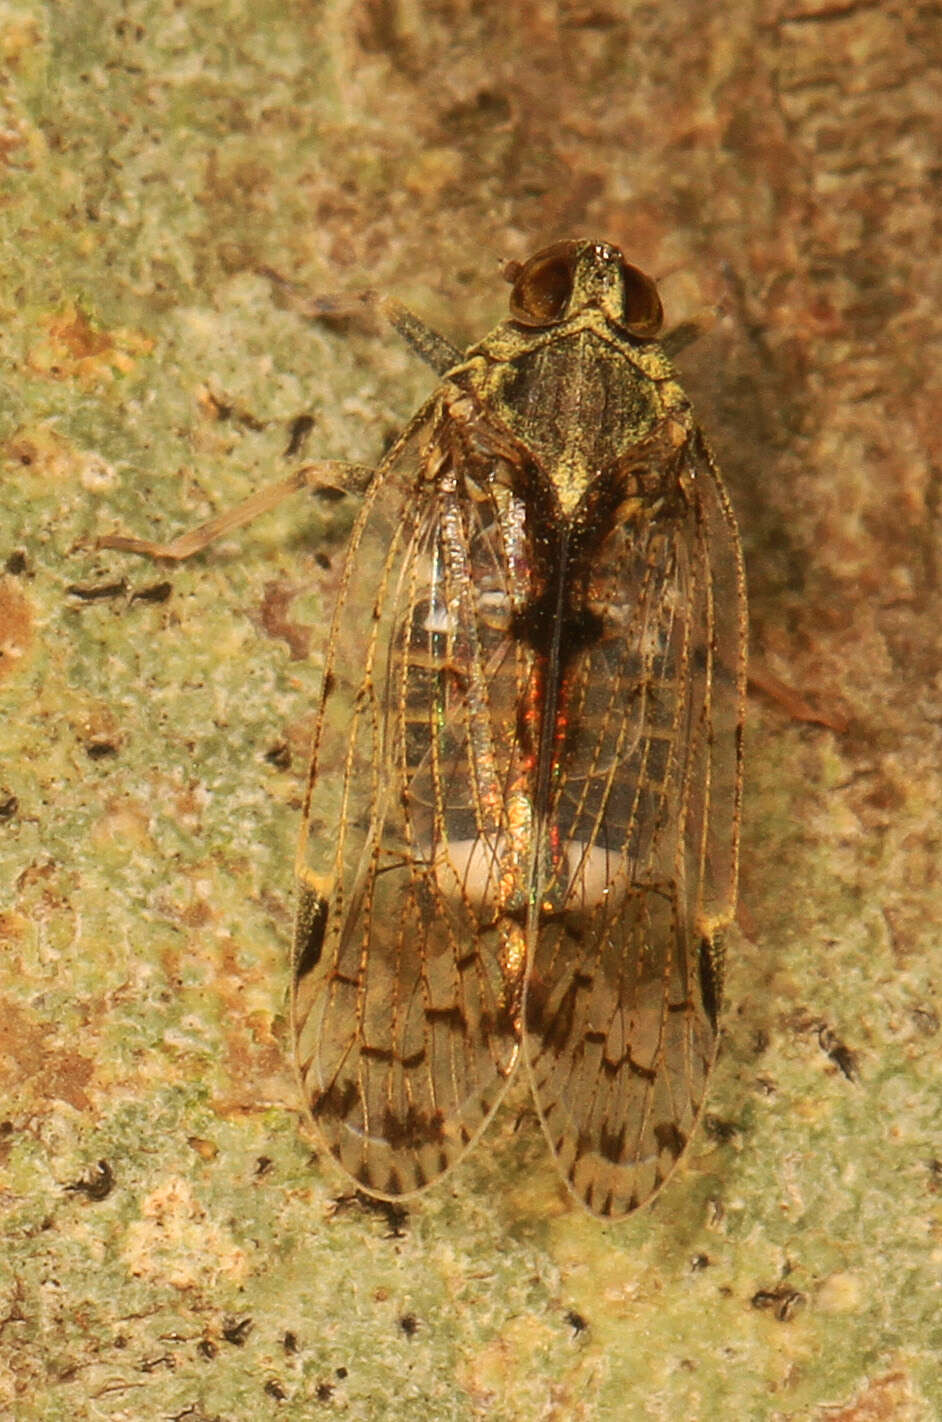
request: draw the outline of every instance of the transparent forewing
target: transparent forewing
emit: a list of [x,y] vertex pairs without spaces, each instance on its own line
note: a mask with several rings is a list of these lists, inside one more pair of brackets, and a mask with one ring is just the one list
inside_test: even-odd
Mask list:
[[[518,679],[528,675],[524,659],[506,636],[508,587],[501,528],[492,501],[461,483],[434,436],[418,454],[412,480],[392,474],[376,489],[356,529],[331,638],[324,705],[317,738],[298,929],[294,1014],[298,1061],[306,1102],[329,1148],[347,1172],[373,1193],[395,1196],[420,1188],[449,1168],[485,1126],[517,1061],[525,952],[521,921],[509,910],[516,879],[511,866],[513,786],[521,776],[513,731]],[[355,628],[365,629],[365,646],[348,640]]]
[[691,432],[677,468],[680,494],[657,516],[615,526],[596,560],[587,596],[600,617],[601,636],[559,673],[559,724],[555,727],[554,786],[548,801],[530,934],[532,957],[525,1008],[525,1054],[540,1115],[558,1165],[573,1192],[596,1213],[615,1216],[630,1211],[656,1192],[681,1153],[701,1108],[715,1050],[722,981],[722,929],[734,913],[744,679],[744,588],[738,541],[729,503],[698,432]]

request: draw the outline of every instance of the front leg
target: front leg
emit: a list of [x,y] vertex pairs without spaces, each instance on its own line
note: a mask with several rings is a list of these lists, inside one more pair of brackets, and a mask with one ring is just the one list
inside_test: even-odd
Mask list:
[[168,544],[124,535],[110,535],[96,539],[94,545],[98,549],[108,548],[158,559],[181,561],[199,553],[217,539],[250,522],[260,515],[274,508],[286,497],[305,488],[329,488],[362,495],[375,473],[372,467],[339,461],[319,461],[300,468],[283,480],[256,491],[241,503],[180,535]]

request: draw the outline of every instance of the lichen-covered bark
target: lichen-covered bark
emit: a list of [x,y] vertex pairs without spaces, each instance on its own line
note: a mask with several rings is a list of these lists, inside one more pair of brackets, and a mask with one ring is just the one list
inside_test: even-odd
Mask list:
[[[0,3],[2,232],[0,627],[0,1211],[0,1410],[19,1419],[196,1417],[643,1418],[938,1417],[939,1085],[939,680],[937,374],[929,355],[940,289],[933,250],[931,6],[746,3],[652,6],[625,0],[479,5],[463,0],[184,5],[158,0],[47,6]],[[316,454],[373,459],[430,387],[425,371],[358,319],[305,320],[269,269],[317,294],[377,286],[407,301],[457,343],[479,337],[503,312],[499,262],[578,233],[606,237],[659,279],[669,322],[704,317],[710,329],[680,357],[684,379],[727,475],[746,541],[757,689],[751,702],[740,937],[731,948],[726,1038],[712,1093],[713,1122],[653,1209],[616,1230],[584,1217],[563,1198],[521,1097],[461,1172],[398,1220],[337,1198],[344,1186],[298,1133],[284,1021],[293,844],[325,626],[351,510],[303,497],[186,565],[168,570],[81,543],[109,530],[170,535]]]

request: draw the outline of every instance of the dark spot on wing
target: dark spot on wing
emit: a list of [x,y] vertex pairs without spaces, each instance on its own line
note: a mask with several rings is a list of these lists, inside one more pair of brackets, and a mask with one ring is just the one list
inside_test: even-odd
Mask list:
[[663,1122],[654,1126],[654,1136],[660,1153],[667,1152],[676,1160],[682,1154],[687,1142],[687,1138],[674,1122]]
[[599,1136],[599,1153],[606,1159],[616,1164],[620,1163],[623,1159],[626,1133],[626,1127],[623,1122],[618,1129],[613,1129],[606,1123],[600,1127]]
[[461,1033],[466,1031],[467,1025],[464,1013],[456,1003],[448,1007],[437,1008],[429,1007],[425,1009],[425,1019],[431,1024],[442,1023]]
[[395,1060],[395,1053],[389,1048],[377,1047],[364,1043],[360,1049],[363,1058],[381,1063],[390,1064]]
[[722,1000],[723,974],[723,954],[720,939],[703,937],[700,943],[698,953],[698,968],[700,988],[704,1008],[712,1028],[716,1031]]
[[588,974],[576,973],[551,1019],[547,1020],[548,988],[535,980],[531,981],[527,998],[527,1031],[542,1037],[547,1049],[560,1053],[564,1051],[573,1032],[578,994],[592,989],[594,979]]
[[344,1119],[350,1116],[359,1101],[359,1091],[356,1081],[348,1077],[342,1084],[335,1081],[325,1090],[313,1096],[310,1103],[311,1114],[315,1116],[325,1116],[336,1119]]
[[441,1111],[424,1112],[411,1105],[404,1116],[389,1108],[384,1112],[381,1132],[382,1136],[392,1149],[414,1148],[432,1144],[441,1144],[445,1136],[443,1115]]
[[327,899],[309,889],[302,887],[296,920],[293,955],[295,982],[299,981],[319,963],[322,952],[328,909]]

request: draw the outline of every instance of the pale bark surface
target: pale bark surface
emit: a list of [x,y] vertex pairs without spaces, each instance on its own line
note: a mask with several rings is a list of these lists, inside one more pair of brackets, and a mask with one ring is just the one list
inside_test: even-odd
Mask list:
[[[1,1086],[0,1413],[18,1418],[294,1418],[934,1418],[942,1415],[938,1267],[942,1238],[939,828],[938,341],[938,10],[929,4],[474,3],[470,0],[86,4],[0,4],[3,297],[0,576],[0,1082]],[[605,236],[659,279],[669,321],[715,318],[679,364],[728,479],[746,543],[756,670],[801,694],[821,724],[758,691],[750,701],[740,938],[732,945],[725,1039],[705,1129],[655,1208],[617,1228],[601,1227],[565,1199],[520,1095],[468,1163],[392,1231],[381,1215],[334,1204],[344,1186],[299,1134],[285,1020],[293,848],[324,630],[351,510],[303,498],[173,570],[78,545],[111,530],[170,536],[316,454],[372,460],[432,385],[399,344],[356,321],[307,322],[260,273],[271,267],[315,294],[375,286],[398,296],[459,344],[481,335],[504,311],[499,266],[565,234]],[[314,419],[301,454],[286,454],[300,415]]]

